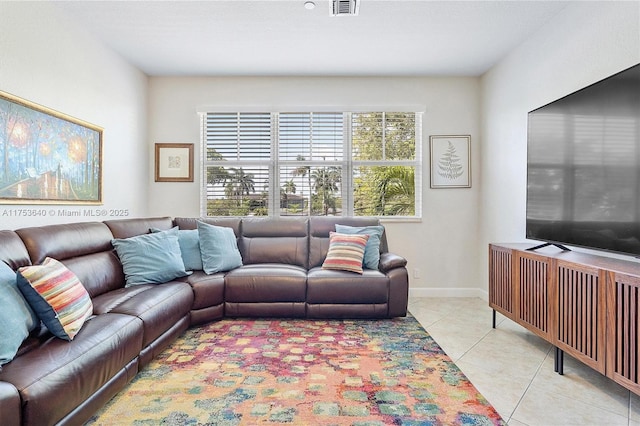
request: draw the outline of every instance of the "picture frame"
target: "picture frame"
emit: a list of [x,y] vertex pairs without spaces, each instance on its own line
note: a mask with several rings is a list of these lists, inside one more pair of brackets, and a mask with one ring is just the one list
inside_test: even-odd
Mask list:
[[435,189],[446,188],[471,188],[471,139],[470,135],[432,135],[430,138],[430,156],[431,160],[430,167],[431,173],[430,186]]
[[103,128],[0,90],[0,204],[79,204],[96,205],[103,204],[102,193],[102,142]]
[[190,143],[155,143],[155,182],[194,182],[193,166],[194,162],[194,144]]

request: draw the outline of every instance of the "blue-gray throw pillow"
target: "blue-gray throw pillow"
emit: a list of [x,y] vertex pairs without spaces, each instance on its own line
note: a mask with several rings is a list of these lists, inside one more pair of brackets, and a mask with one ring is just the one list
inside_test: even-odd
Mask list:
[[369,236],[365,249],[363,264],[364,268],[377,270],[379,266],[381,238],[385,229],[382,225],[357,227],[335,224],[336,232],[344,234],[365,234]]
[[141,235],[124,239],[113,239],[112,243],[123,266],[127,286],[142,284],[155,284],[167,282],[177,278],[187,276],[178,240],[177,229]]
[[22,342],[27,338],[29,334],[40,322],[38,318],[26,301],[17,286],[17,274],[5,263],[0,261],[0,366],[10,362],[15,356]]
[[[177,227],[172,229],[177,230],[178,240],[184,265],[186,271],[202,270],[203,268],[200,249],[198,231],[197,229],[189,230],[181,230]],[[162,232],[162,230],[155,228],[151,228],[151,232]]]
[[197,226],[200,243],[200,248],[202,259],[203,269],[206,274],[210,274],[227,271],[242,266],[242,258],[238,248],[235,234],[231,228],[217,226],[198,221]]

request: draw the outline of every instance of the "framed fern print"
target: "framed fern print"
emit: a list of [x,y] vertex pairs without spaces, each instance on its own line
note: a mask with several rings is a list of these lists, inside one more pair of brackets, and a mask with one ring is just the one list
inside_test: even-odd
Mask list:
[[430,186],[435,189],[442,188],[471,188],[470,141],[470,135],[432,135],[430,138],[431,177]]

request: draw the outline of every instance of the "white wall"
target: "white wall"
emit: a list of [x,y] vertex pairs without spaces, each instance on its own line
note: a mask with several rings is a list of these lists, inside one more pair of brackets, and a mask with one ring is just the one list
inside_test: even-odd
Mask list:
[[557,16],[486,74],[482,77],[482,130],[483,148],[480,161],[481,175],[481,202],[479,260],[485,290],[488,282],[488,256],[487,243],[492,242],[520,242],[525,240],[527,112],[640,62],[640,2],[572,2]]
[[[526,181],[526,112],[634,64],[640,62],[640,8],[637,2],[571,2],[559,15],[481,78],[148,78],[91,37],[87,32],[59,13],[54,4],[46,2],[0,2],[0,89],[103,127],[104,209],[128,209],[130,216],[164,215],[196,217],[199,213],[199,151],[196,160],[196,183],[153,183],[153,143],[158,142],[191,142],[200,145],[197,109],[205,106],[234,107],[250,105],[275,109],[285,106],[338,106],[421,105],[425,107],[423,134],[425,174],[423,178],[423,221],[419,223],[388,223],[390,249],[408,257],[410,274],[418,267],[421,278],[410,278],[412,293],[432,295],[486,295],[488,241],[520,241],[524,238]],[[472,189],[429,189],[428,141],[431,134],[470,134],[472,138]],[[22,206],[0,205],[0,228],[5,229],[90,219],[52,216],[33,218],[7,216],[5,212]],[[55,206],[51,209],[84,210],[76,206]]]
[[[144,216],[148,214],[146,194],[149,166],[146,141],[147,123],[147,77],[94,39],[84,30],[61,14],[52,2],[12,2],[0,1],[0,90],[103,127],[103,206],[89,206],[109,210],[128,209],[130,216]],[[22,209],[42,206],[1,204],[0,209],[0,230],[54,223],[109,219],[109,215],[97,218],[83,215],[87,206],[69,205],[46,205],[46,217],[18,217]],[[82,217],[57,216],[65,212],[80,212]]]
[[[148,151],[149,161],[153,161],[153,144],[159,142],[187,142],[196,144],[196,183],[152,183],[149,190],[150,211],[159,215],[184,216],[199,216],[200,147],[199,120],[197,111],[206,106],[229,109],[250,107],[272,109],[291,107],[335,106],[339,108],[352,106],[419,105],[426,109],[423,124],[423,159],[425,166],[423,180],[423,219],[421,223],[386,223],[390,249],[408,258],[411,291],[426,294],[448,294],[455,289],[460,293],[477,294],[478,285],[476,255],[477,242],[479,189],[477,183],[480,147],[479,128],[479,78],[262,78],[241,77],[237,78],[151,78],[149,108],[151,120]],[[430,189],[428,172],[429,152],[429,134],[470,134],[472,142],[472,189]],[[420,278],[413,278],[414,267],[420,269]],[[149,180],[153,180],[153,171],[149,170]]]

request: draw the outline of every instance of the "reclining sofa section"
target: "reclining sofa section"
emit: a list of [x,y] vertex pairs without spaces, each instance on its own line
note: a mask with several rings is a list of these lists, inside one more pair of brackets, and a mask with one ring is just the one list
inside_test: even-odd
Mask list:
[[[405,259],[389,252],[385,234],[381,236],[379,270],[365,269],[362,275],[344,271],[326,270],[321,267],[329,248],[329,234],[337,224],[362,227],[380,224],[377,219],[330,217],[293,218],[174,218],[162,217],[65,224],[0,231],[0,259],[15,270],[23,266],[40,264],[47,256],[59,260],[76,275],[91,297],[94,313],[71,342],[55,337],[43,326],[31,333],[21,346],[15,358],[0,370],[0,424],[9,426],[22,425],[82,424],[131,380],[137,372],[189,327],[228,317],[361,318],[389,318],[407,315],[408,279]],[[126,287],[123,267],[111,243],[113,238],[122,239],[149,233],[151,228],[167,230],[177,226],[180,230],[196,229],[198,220],[214,225],[231,228],[236,236],[243,266],[229,271],[208,275],[199,270],[186,277],[160,284],[145,284]]]

